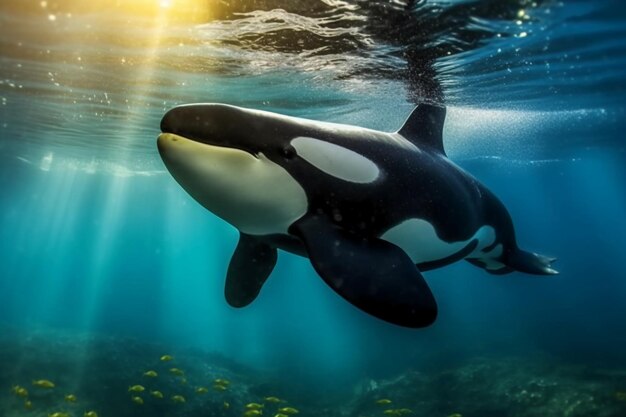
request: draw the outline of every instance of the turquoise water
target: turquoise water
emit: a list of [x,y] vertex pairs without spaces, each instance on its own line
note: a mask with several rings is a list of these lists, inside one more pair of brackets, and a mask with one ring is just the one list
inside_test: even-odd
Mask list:
[[[435,397],[427,415],[556,415],[625,416],[626,345],[626,173],[624,140],[626,85],[626,11],[621,2],[434,1],[428,2],[303,1],[209,2],[64,2],[3,2],[0,6],[0,234],[0,416],[46,415],[69,408],[70,415],[82,415],[86,404],[57,406],[51,393],[33,398],[34,408],[26,411],[10,387],[42,378],[61,380],[101,415],[242,415],[242,405],[277,391],[299,405],[302,415],[384,415],[371,398],[392,397],[414,411]],[[477,177],[499,196],[513,215],[521,247],[558,257],[559,277],[538,277],[516,274],[494,277],[463,262],[424,274],[441,307],[438,321],[422,331],[397,328],[364,314],[330,291],[305,259],[281,252],[277,267],[257,300],[245,309],[230,309],[223,297],[224,276],[239,232],[198,205],[171,177],[160,160],[155,143],[163,113],[174,105],[192,102],[218,102],[391,131],[397,129],[418,101],[444,102],[449,109],[443,138],[449,157]],[[171,351],[200,385],[205,366],[221,369],[210,376],[239,375],[242,387],[265,386],[234,395],[226,409],[211,390],[209,406],[197,398],[179,409],[145,403],[143,409],[130,401],[127,386]],[[524,393],[544,384],[570,391],[559,398],[551,388],[527,401]],[[469,386],[458,382],[482,369]],[[500,397],[492,383],[511,390]],[[96,377],[108,369],[106,384]],[[111,362],[92,360],[102,354]],[[415,372],[428,374],[421,383]],[[489,409],[489,399],[502,404]]]

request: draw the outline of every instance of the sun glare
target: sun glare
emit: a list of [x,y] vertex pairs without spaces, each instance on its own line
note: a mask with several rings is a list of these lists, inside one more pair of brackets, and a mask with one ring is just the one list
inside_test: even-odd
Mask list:
[[133,10],[146,15],[167,13],[168,19],[201,22],[206,21],[209,17],[217,2],[210,0],[135,0],[119,4],[129,10]]
[[[36,4],[44,11],[55,11],[55,14],[49,14],[49,20],[54,21],[57,13],[70,14],[79,14],[83,12],[92,13],[117,11],[130,16],[140,16],[149,17],[166,15],[169,21],[181,21],[197,23],[204,23],[211,19],[214,15],[224,5],[218,0],[103,0],[92,0],[88,2],[80,0],[68,0],[60,4],[55,3],[53,8],[49,1],[40,1]],[[19,0],[5,0],[10,2]]]

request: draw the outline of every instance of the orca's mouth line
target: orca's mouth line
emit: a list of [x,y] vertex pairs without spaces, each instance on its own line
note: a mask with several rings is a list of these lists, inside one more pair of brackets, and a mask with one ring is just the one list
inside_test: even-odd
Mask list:
[[173,141],[177,141],[179,138],[195,142],[207,146],[223,148],[236,150],[248,153],[249,154],[259,160],[259,154],[246,149],[235,146],[226,145],[222,143],[218,143],[201,138],[196,137],[192,135],[188,136],[179,133],[175,133],[170,131],[164,130],[159,134],[159,138],[167,136],[171,137]]
[[187,134],[176,129],[161,129],[162,134],[167,134],[179,137],[196,142],[214,146],[223,146],[223,145],[208,140],[204,137],[200,137],[196,135],[191,134]]

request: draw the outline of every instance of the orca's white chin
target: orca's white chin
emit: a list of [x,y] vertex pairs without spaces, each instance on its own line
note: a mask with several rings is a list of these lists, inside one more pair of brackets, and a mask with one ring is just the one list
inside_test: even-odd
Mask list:
[[258,157],[240,149],[211,145],[195,141],[172,133],[161,133],[157,141],[159,152],[167,168],[179,184],[195,199],[206,208],[245,233],[257,235],[284,233],[293,222],[305,214],[308,206],[305,192],[299,184],[284,168],[270,160],[261,153]]

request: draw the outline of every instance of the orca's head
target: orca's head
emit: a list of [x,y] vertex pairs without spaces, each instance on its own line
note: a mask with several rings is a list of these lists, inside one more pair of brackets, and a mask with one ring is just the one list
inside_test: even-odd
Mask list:
[[167,112],[160,123],[162,132],[157,143],[160,154],[167,168],[184,189],[205,207],[244,232],[251,234],[285,233],[292,223],[307,212],[308,198],[303,182],[311,192],[333,192],[333,184],[369,183],[379,179],[379,166],[350,146],[360,143],[362,129],[289,117],[267,112],[220,104],[193,104],[176,107]]
[[158,150],[167,168],[179,184],[193,197],[206,208],[244,232],[257,235],[277,233],[285,233],[289,226],[306,212],[308,205],[304,188],[288,173],[284,162],[292,158],[294,153],[288,139],[289,124],[270,113],[217,104],[194,104],[175,107],[166,113],[161,122],[161,133],[157,139]]

